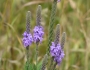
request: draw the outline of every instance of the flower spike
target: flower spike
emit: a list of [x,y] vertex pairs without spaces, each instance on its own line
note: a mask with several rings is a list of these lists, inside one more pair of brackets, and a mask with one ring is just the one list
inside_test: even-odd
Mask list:
[[65,42],[66,34],[67,33],[63,32],[61,40],[61,44],[62,50],[64,47]]
[[42,42],[43,38],[42,38],[44,34],[44,30],[42,26],[41,25],[41,6],[39,5],[37,9],[37,16],[36,25],[34,29],[34,34],[33,35],[35,44],[36,43]]
[[32,36],[30,32],[30,22],[31,14],[29,10],[26,15],[26,30],[23,34],[23,39],[22,40],[24,47],[28,47],[32,44],[33,40]]

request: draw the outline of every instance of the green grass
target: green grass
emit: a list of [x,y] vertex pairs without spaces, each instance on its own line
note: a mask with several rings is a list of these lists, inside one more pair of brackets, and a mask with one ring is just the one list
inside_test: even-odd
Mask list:
[[[26,17],[26,13],[28,10],[31,11],[32,15],[31,28],[33,29],[36,23],[36,9],[39,4],[41,4],[42,8],[42,25],[44,26],[45,30],[44,40],[40,46],[39,51],[39,55],[41,59],[44,55],[46,51],[47,46],[48,24],[49,26],[50,15],[52,4],[50,1],[46,0],[40,0],[42,1],[36,0],[37,1],[33,0],[0,0],[0,70],[23,70],[26,58],[25,57],[25,48],[23,47],[21,39],[22,39],[22,33],[23,33],[25,29]],[[65,52],[65,57],[63,61],[60,66],[60,70],[90,70],[90,3],[89,5],[90,1],[88,0],[61,0],[61,1],[57,6],[57,10],[55,22],[56,24],[60,23],[61,35],[64,30],[66,33],[66,37],[67,35],[65,46],[64,48]],[[32,54],[32,57],[34,57],[33,54],[35,45],[33,44],[30,49]],[[33,60],[32,58],[32,62],[34,62]]]

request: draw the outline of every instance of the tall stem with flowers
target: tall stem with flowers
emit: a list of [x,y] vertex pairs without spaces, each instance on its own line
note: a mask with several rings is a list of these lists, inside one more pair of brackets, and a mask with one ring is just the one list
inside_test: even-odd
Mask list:
[[[36,25],[33,30],[33,35],[31,32],[30,27],[31,15],[30,11],[27,12],[26,19],[26,30],[23,34],[23,38],[22,40],[23,44],[26,49],[27,60],[25,66],[25,70],[46,70],[44,69],[50,70],[54,70],[56,69],[56,65],[60,65],[62,61],[62,59],[63,59],[65,55],[63,50],[64,46],[66,33],[64,32],[63,32],[61,40],[61,42],[59,41],[60,35],[60,24],[57,24],[55,34],[55,39],[54,37],[54,33],[55,17],[57,5],[58,2],[60,2],[60,0],[53,0],[53,2],[51,14],[49,25],[48,38],[48,44],[47,51],[44,57],[41,61],[38,61],[38,55],[39,49],[38,51],[39,44],[41,44],[43,40],[44,33],[44,29],[42,25],[41,27],[41,5],[38,6],[36,13]],[[31,63],[30,60],[30,51],[29,49],[30,45],[34,42],[36,44],[35,57],[35,62],[37,63]],[[48,63],[49,65],[49,66],[48,68]],[[47,62],[51,62],[49,63]]]

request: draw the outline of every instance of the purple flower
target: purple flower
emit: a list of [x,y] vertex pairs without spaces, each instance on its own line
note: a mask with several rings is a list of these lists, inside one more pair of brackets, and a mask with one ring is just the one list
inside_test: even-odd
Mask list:
[[43,31],[43,27],[41,26],[35,26],[34,30],[34,34],[33,35],[34,41],[35,43],[42,42],[44,33]]
[[23,44],[26,48],[27,47],[31,45],[33,41],[32,35],[29,33],[26,32],[26,30],[23,34],[23,40],[22,38]]
[[55,59],[53,60],[57,62],[57,64],[60,64],[63,58],[64,58],[64,54],[65,55],[63,50],[62,49],[60,44],[57,44],[56,47],[54,42],[52,42],[52,45],[50,47],[50,53],[53,58]]
[[61,0],[58,0],[59,3]]

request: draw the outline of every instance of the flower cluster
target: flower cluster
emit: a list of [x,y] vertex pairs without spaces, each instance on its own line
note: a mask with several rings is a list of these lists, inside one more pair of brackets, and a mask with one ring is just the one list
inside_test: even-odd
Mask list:
[[34,40],[35,43],[39,43],[40,42],[41,43],[43,39],[42,36],[43,38],[44,32],[43,27],[41,25],[41,6],[39,5],[37,9],[37,16],[36,25],[33,31],[33,37],[30,33],[30,27],[31,15],[30,11],[27,12],[26,17],[26,30],[23,35],[23,39],[22,40],[25,47],[29,47],[27,46],[31,45],[31,44]]
[[34,36],[34,41],[35,43],[42,42],[43,38],[42,38],[44,34],[43,29],[43,27],[41,26],[35,26],[34,31],[33,38]]
[[58,64],[60,64],[62,60],[63,59],[65,54],[64,53],[64,52],[61,47],[60,44],[55,45],[55,43],[53,41],[52,44],[50,47],[50,53],[52,57],[53,57],[55,62]]
[[32,44],[33,40],[33,38],[31,34],[26,32],[26,30],[23,34],[23,39],[22,40],[25,47],[30,46]]
[[34,40],[35,43],[40,42],[41,43],[42,42],[44,33],[43,28],[42,26],[35,26],[34,31],[33,38],[31,34],[26,32],[26,30],[23,34],[23,39],[22,40],[25,47],[30,46]]
[[35,26],[34,31],[33,38],[31,34],[26,32],[26,30],[23,34],[23,39],[22,40],[25,47],[30,46],[34,40],[35,43],[40,42],[42,42],[44,33],[43,28],[42,26]]
[[[63,59],[65,54],[64,53],[63,48],[65,40],[65,34],[64,32],[61,40],[61,43],[59,43],[60,33],[60,27],[59,23],[56,27],[55,35],[55,39],[53,43],[52,40],[54,39],[53,36],[54,32],[53,34],[54,28],[54,21],[56,10],[57,2],[59,2],[62,0],[53,0],[54,2],[53,3],[51,15],[50,22],[50,26],[49,24],[50,27],[49,32],[48,36],[49,34],[48,41],[48,49],[46,54],[43,59],[42,64],[41,70],[45,70],[46,69],[47,61],[48,63],[48,58],[51,54],[51,59],[52,57],[51,61],[50,66],[47,67],[47,70],[57,70],[55,68],[58,63],[59,66],[62,61],[62,59]],[[36,12],[37,13],[36,16],[36,25],[33,30],[33,36],[30,32],[30,29],[31,25],[30,27],[31,16],[31,12],[29,11],[27,12],[26,17],[26,30],[23,34],[23,39],[22,40],[23,44],[27,51],[27,63],[25,68],[29,70],[29,64],[31,60],[28,58],[30,58],[29,55],[30,57],[29,52],[29,47],[32,43],[33,42],[37,43],[36,44],[35,58],[36,60],[35,69],[37,70],[38,68],[38,47],[39,45],[38,44],[42,42],[44,33],[44,29],[41,25],[41,9],[42,9],[40,5],[39,5]],[[54,60],[55,62],[56,63],[53,62]],[[52,46],[51,44],[52,41]]]

